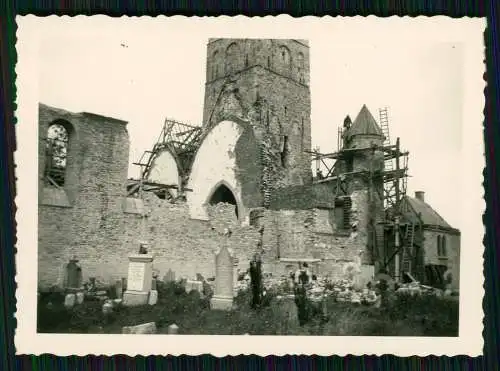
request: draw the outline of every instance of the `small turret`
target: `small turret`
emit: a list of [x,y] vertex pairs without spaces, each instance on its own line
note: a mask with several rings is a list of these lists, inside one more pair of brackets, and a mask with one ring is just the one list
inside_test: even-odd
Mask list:
[[[355,120],[346,132],[345,135],[347,146],[353,148],[362,148],[369,147],[373,144],[378,145],[382,145],[384,140],[384,136],[382,131],[373,116],[368,109],[366,105],[363,105]],[[344,122],[344,123],[344,127],[345,127],[348,116]]]

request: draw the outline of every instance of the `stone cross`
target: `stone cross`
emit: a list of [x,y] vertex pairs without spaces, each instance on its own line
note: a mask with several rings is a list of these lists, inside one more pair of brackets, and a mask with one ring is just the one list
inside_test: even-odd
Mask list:
[[232,253],[225,244],[216,255],[215,259],[216,267],[215,271],[216,271],[214,296],[211,301],[211,305],[212,309],[226,310],[230,310],[233,304],[234,288],[234,259]]

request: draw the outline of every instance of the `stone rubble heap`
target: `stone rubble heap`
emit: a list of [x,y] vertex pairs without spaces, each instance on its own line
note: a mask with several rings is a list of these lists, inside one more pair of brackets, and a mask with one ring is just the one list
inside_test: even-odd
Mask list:
[[[309,282],[306,286],[308,297],[313,301],[320,301],[330,297],[339,302],[350,302],[356,304],[375,304],[380,296],[373,290],[368,289],[358,290],[354,288],[354,284],[351,280],[343,279],[345,280],[332,281],[326,278],[318,278]],[[264,290],[276,292],[280,294],[280,296],[288,294],[293,294],[294,285],[290,278],[286,276],[282,276],[278,278],[268,277],[263,278]],[[237,291],[246,291],[250,289],[251,284],[249,275],[245,275],[238,283],[236,287]]]

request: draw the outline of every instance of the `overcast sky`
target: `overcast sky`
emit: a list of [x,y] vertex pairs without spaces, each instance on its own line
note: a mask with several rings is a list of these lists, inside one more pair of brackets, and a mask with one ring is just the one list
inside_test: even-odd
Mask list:
[[[390,132],[392,139],[400,136],[402,147],[410,152],[408,192],[426,191],[426,199],[453,227],[462,227],[461,219],[455,208],[461,197],[461,174],[464,85],[464,45],[459,38],[420,37],[418,32],[408,32],[413,27],[384,27],[383,20],[370,28],[360,21],[336,22],[326,28],[322,25],[300,29],[299,23],[264,33],[261,27],[243,27],[241,23],[234,23],[230,27],[218,25],[216,20],[200,19],[171,24],[165,19],[147,25],[139,21],[129,22],[99,18],[90,28],[84,19],[67,22],[53,22],[39,27],[39,100],[43,103],[76,112],[85,111],[108,115],[128,121],[131,144],[130,163],[138,160],[143,151],[152,148],[166,116],[194,124],[201,124],[203,104],[207,39],[211,37],[288,37],[309,39],[310,45],[312,116],[312,143],[324,152],[335,151],[337,141],[337,129],[347,114],[354,118],[365,103],[378,121],[378,108],[389,107]],[[137,169],[131,166],[129,176],[137,176]]]

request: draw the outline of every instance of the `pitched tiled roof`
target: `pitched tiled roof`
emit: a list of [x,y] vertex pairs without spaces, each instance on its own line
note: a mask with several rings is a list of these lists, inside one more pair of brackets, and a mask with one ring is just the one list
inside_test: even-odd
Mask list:
[[382,130],[377,123],[373,116],[368,109],[364,104],[357,116],[347,133],[348,136],[359,135],[378,135],[383,136]]
[[405,199],[406,205],[410,207],[405,209],[405,213],[409,218],[414,219],[416,214],[420,214],[422,223],[425,225],[435,226],[448,229],[454,229],[427,203],[419,199],[406,196]]

